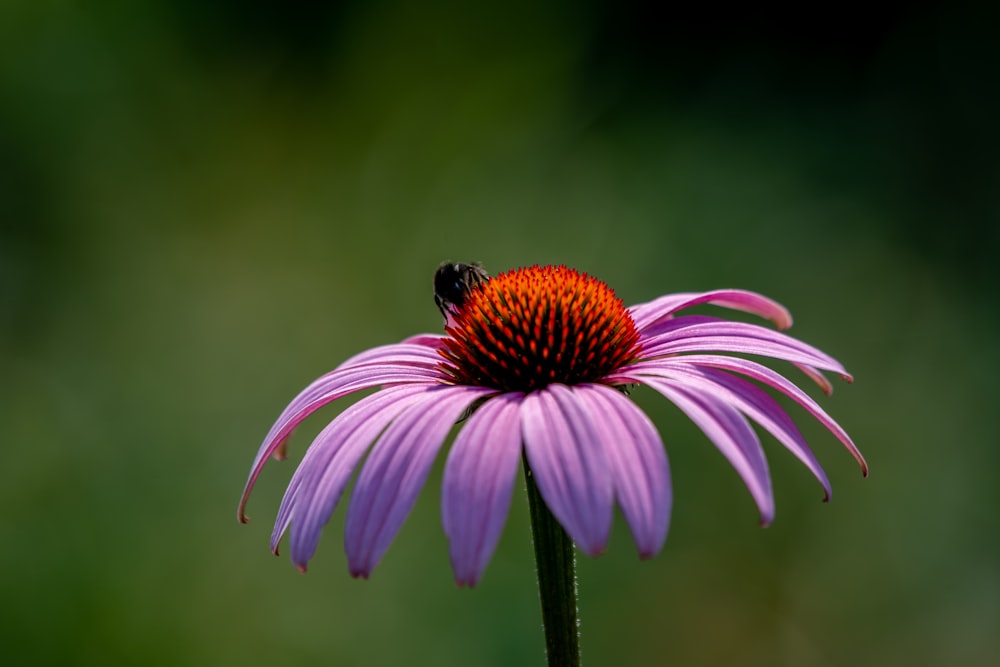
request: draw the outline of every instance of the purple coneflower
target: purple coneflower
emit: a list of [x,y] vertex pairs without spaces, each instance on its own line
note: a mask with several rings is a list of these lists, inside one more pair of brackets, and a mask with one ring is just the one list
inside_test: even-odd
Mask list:
[[703,315],[678,315],[681,310],[704,303],[758,314],[784,330],[792,324],[788,310],[755,292],[728,290],[667,295],[626,309],[606,283],[563,266],[516,269],[475,283],[451,311],[445,336],[422,335],[361,353],[313,382],[280,415],[256,455],[239,507],[240,521],[251,489],[269,455],[281,458],[292,430],[317,409],[352,392],[381,387],[337,416],[314,440],[292,478],[279,509],[271,541],[273,551],[291,524],[291,560],[303,572],[314,554],[322,531],[361,458],[371,450],[358,476],[347,512],[345,546],[351,575],[367,577],[383,556],[414,504],[438,452],[454,425],[462,418],[444,468],[442,514],[456,580],[461,585],[476,585],[493,553],[506,520],[522,451],[544,503],[578,547],[591,556],[602,553],[609,537],[614,503],[619,504],[642,559],[660,551],[667,534],[672,496],[666,452],[655,426],[622,390],[644,384],[673,402],[706,434],[744,480],[765,525],[775,516],[771,481],[763,449],[751,422],[756,422],[796,456],[819,481],[829,499],[830,482],[792,420],[761,384],[789,397],[820,422],[851,452],[867,475],[866,462],[843,429],[803,391],[779,373],[740,354],[788,360],[829,393],[823,370],[851,379],[840,363],[817,349],[770,328]]

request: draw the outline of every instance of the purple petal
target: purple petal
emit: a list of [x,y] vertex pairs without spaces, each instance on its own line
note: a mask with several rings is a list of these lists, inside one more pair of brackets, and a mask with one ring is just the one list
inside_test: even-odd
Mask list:
[[656,390],[680,408],[710,439],[740,475],[758,506],[762,524],[767,525],[774,519],[774,503],[770,477],[766,460],[757,435],[743,416],[736,410],[714,396],[681,378],[664,379],[656,376],[644,376],[641,382]]
[[402,411],[418,399],[427,390],[424,386],[405,385],[386,389],[363,399],[343,412],[320,433],[306,452],[287,489],[279,510],[271,540],[271,549],[277,554],[277,545],[290,522],[294,522],[291,555],[293,563],[303,572],[315,552],[322,528],[328,521],[357,463],[382,430]]
[[658,376],[677,380],[694,387],[707,394],[712,394],[741,411],[766,429],[807,467],[822,485],[826,495],[824,500],[829,500],[831,493],[830,483],[824,471],[792,420],[781,406],[769,395],[756,385],[726,372],[689,363],[690,357],[678,357],[658,363],[655,372]]
[[437,350],[443,347],[444,336],[438,334],[418,334],[407,338],[401,343],[408,344],[412,344]]
[[[825,395],[830,396],[833,392],[833,386],[820,370],[807,365],[795,363],[795,366],[811,380],[818,385]],[[849,382],[853,382],[853,377],[848,374],[841,374],[842,378]]]
[[[848,450],[857,461],[864,475],[868,476],[868,467],[864,458],[844,429],[835,421],[810,397],[798,387],[778,373],[767,367],[754,361],[721,355],[690,355],[683,357],[684,362],[727,370],[741,374],[763,383],[783,393],[798,403],[834,435]],[[656,368],[666,360],[637,363],[633,368],[637,370]],[[622,377],[621,381],[626,382],[637,381],[631,379],[631,372]]]
[[839,362],[817,349],[785,334],[753,324],[720,321],[709,323],[697,324],[647,338],[640,338],[643,359],[647,359],[690,352],[723,351],[767,356],[832,371],[846,375],[846,371]]
[[345,546],[351,575],[367,577],[380,560],[412,508],[429,472],[435,456],[455,421],[472,402],[496,391],[482,388],[442,385],[427,388],[419,400],[407,408],[387,429],[373,449],[356,482],[348,512],[345,533]]
[[603,429],[602,439],[613,482],[615,496],[629,525],[641,558],[650,558],[660,551],[666,538],[669,524],[672,495],[669,469],[665,450],[655,426],[637,406],[619,391],[603,385],[580,385],[575,388],[589,403],[597,425]]
[[660,320],[654,324],[641,329],[640,332],[642,340],[650,340],[655,337],[663,335],[700,324],[724,322],[728,321],[721,318],[703,315],[683,315]]
[[238,508],[238,518],[242,523],[247,521],[244,511],[249,495],[268,457],[282,448],[293,431],[301,422],[318,409],[341,397],[359,390],[375,387],[384,384],[407,383],[433,385],[442,379],[441,373],[432,367],[423,368],[396,364],[340,368],[320,377],[303,390],[283,411],[264,440],[252,465]]
[[548,507],[570,537],[588,555],[599,555],[606,545],[612,520],[613,500],[612,480],[598,430],[586,409],[586,405],[573,389],[559,384],[552,384],[525,397],[521,412],[525,451],[537,486]]
[[710,304],[751,313],[773,321],[779,329],[789,328],[793,322],[789,311],[776,302],[759,294],[742,290],[725,289],[699,293],[683,293],[667,295],[649,302],[632,306],[629,311],[637,327],[641,330],[671,316],[682,309],[701,304]]
[[441,360],[437,350],[439,346],[434,346],[430,336],[414,336],[401,343],[380,346],[366,350],[347,359],[338,366],[337,370],[375,363],[380,364],[390,363],[403,365],[410,364],[431,367],[436,366]]
[[509,393],[490,398],[474,412],[455,439],[446,463],[443,480],[442,517],[445,532],[449,539],[451,560],[457,583],[461,585],[475,586],[492,556],[507,518],[522,445],[520,409],[524,394]]
[[[687,335],[698,330],[689,328],[695,325],[726,322],[719,318],[704,316],[694,316],[688,315],[660,321],[656,324],[643,330],[642,337],[648,349],[654,336],[660,341],[665,341],[681,337],[680,330],[686,330]],[[819,370],[807,365],[795,363],[797,367],[822,389],[825,394],[830,395],[833,388],[829,381],[823,376]],[[845,380],[853,382],[853,378],[842,369],[837,370]],[[652,356],[648,350],[644,349],[645,356]],[[666,334],[676,334],[671,337],[666,337]],[[810,351],[817,351],[810,347]]]

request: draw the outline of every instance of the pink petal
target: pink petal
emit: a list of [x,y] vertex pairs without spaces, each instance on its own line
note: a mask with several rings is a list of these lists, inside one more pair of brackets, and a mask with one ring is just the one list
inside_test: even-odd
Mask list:
[[291,557],[294,564],[303,572],[315,552],[323,526],[327,523],[359,460],[379,434],[395,417],[427,391],[427,387],[409,385],[386,389],[363,399],[343,412],[320,433],[306,452],[287,489],[279,509],[271,541],[271,549],[277,554],[277,544],[290,523],[295,522],[291,543]]
[[670,475],[665,449],[655,426],[635,404],[619,391],[603,385],[578,385],[575,389],[589,404],[596,423],[601,430],[605,454],[609,464],[616,498],[628,523],[641,558],[651,558],[662,548],[668,530],[672,497]]
[[582,550],[591,555],[598,555],[605,547],[610,530],[613,506],[612,480],[597,427],[574,389],[558,384],[553,384],[525,396],[521,412],[525,451],[536,483],[544,501],[570,537]]
[[743,332],[735,332],[725,335],[701,335],[663,341],[642,342],[642,361],[685,353],[700,352],[725,352],[765,356],[785,360],[808,367],[836,372],[848,377],[842,366],[835,360],[803,343],[780,333],[761,328],[760,331],[770,332],[773,336],[761,336],[747,335]]
[[[792,420],[781,406],[769,395],[757,386],[743,379],[713,368],[703,368],[689,362],[691,358],[686,356],[659,361],[650,371],[660,377],[678,380],[695,387],[707,394],[712,394],[736,408],[764,427],[811,471],[824,488],[825,500],[829,500],[831,493],[830,483],[824,471]],[[636,379],[641,381],[646,376],[636,373]]]
[[[848,450],[857,461],[864,475],[868,476],[868,467],[864,458],[844,429],[823,410],[816,402],[798,387],[775,371],[754,361],[721,355],[687,355],[683,359],[688,363],[717,368],[734,372],[744,375],[774,388],[793,399],[830,431]],[[642,362],[642,368],[648,363],[651,368],[660,362]],[[622,378],[624,382],[633,381]]]
[[247,522],[244,510],[251,491],[268,457],[277,451],[281,451],[293,430],[313,412],[337,399],[353,392],[386,384],[404,383],[434,385],[440,381],[442,376],[435,368],[424,368],[396,365],[366,367],[348,367],[335,370],[317,379],[307,387],[286,407],[265,438],[255,458],[238,506],[238,517],[241,522]]
[[[654,325],[643,330],[642,339],[644,344],[643,355],[647,357],[656,356],[649,351],[654,349],[654,337],[656,342],[663,343],[678,339],[684,336],[696,337],[698,330],[695,325],[718,323],[723,323],[727,321],[707,316],[693,316],[689,315],[663,320]],[[808,365],[799,363],[794,363],[797,367],[822,389],[825,394],[830,395],[833,389],[830,383],[819,370]],[[835,370],[847,381],[854,381],[842,368],[830,369]],[[805,346],[810,354],[816,355],[819,351],[809,346]],[[793,340],[801,345],[805,345],[798,340],[781,338],[786,342]],[[826,355],[826,361],[836,361]],[[744,334],[749,333],[743,330]]]
[[679,407],[710,439],[740,475],[758,506],[762,524],[767,525],[774,519],[774,503],[770,477],[765,457],[757,435],[739,412],[714,396],[681,379],[673,378],[669,380],[654,376],[644,376],[641,382],[653,388]]
[[437,352],[439,345],[434,344],[436,338],[438,342],[441,337],[419,336],[414,336],[401,343],[380,346],[363,351],[347,359],[338,366],[337,370],[368,364],[410,364],[434,367],[440,362],[440,357]]
[[[828,396],[832,395],[833,390],[833,386],[822,373],[821,371],[808,365],[796,363],[795,366],[811,380],[820,387],[824,394]],[[848,374],[842,372],[841,377],[849,382],[853,382],[853,378]]]
[[647,341],[657,337],[672,333],[700,324],[719,323],[728,321],[721,318],[703,315],[683,315],[659,320],[654,324],[641,329],[641,339]]
[[345,533],[345,546],[351,575],[367,577],[380,560],[411,510],[425,481],[436,454],[454,423],[472,402],[495,391],[490,389],[442,385],[427,389],[419,401],[408,407],[387,429],[373,449],[356,482],[348,512]]
[[664,319],[669,318],[682,309],[701,304],[710,304],[751,313],[773,321],[780,330],[791,327],[792,319],[789,311],[775,301],[756,293],[742,290],[725,289],[699,293],[682,293],[666,295],[649,302],[632,306],[629,310],[636,325],[641,330],[651,326]]
[[522,446],[520,407],[524,394],[510,393],[493,397],[478,407],[455,438],[446,463],[443,481],[442,518],[445,532],[449,539],[451,560],[457,583],[461,585],[475,586],[492,556],[507,518]]
[[442,348],[444,337],[439,334],[418,334],[407,338],[401,343],[418,345],[435,350]]

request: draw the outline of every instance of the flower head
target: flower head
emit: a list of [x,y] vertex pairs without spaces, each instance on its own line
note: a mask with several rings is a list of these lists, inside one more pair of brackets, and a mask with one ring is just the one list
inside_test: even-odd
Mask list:
[[865,461],[845,431],[802,390],[775,370],[739,355],[770,357],[793,363],[828,394],[831,388],[822,371],[852,379],[837,361],[811,346],[765,326],[679,312],[698,304],[711,304],[759,315],[785,330],[792,322],[784,307],[758,294],[734,289],[669,295],[626,309],[610,288],[598,279],[565,267],[534,266],[474,281],[461,297],[446,301],[446,336],[420,335],[361,353],[310,384],[282,413],[258,450],[238,509],[241,522],[249,493],[269,455],[282,456],[292,430],[315,410],[354,391],[382,387],[342,412],[316,437],[294,474],[280,506],[271,540],[273,551],[291,525],[291,560],[303,572],[351,476],[366,452],[371,451],[359,473],[347,512],[345,546],[351,575],[367,577],[380,560],[412,508],[438,452],[455,423],[472,409],[455,436],[443,473],[442,517],[457,583],[474,586],[485,569],[505,525],[522,449],[545,503],[576,544],[589,555],[602,553],[609,537],[614,503],[619,504],[642,559],[660,551],[667,533],[672,497],[667,456],[653,422],[620,390],[627,385],[646,385],[674,403],[700,428],[740,475],[756,504],[763,525],[774,519],[774,501],[766,459],[751,420],[770,433],[811,471],[830,498],[830,482],[790,417],[762,385],[789,397],[822,424],[853,454],[866,475]]

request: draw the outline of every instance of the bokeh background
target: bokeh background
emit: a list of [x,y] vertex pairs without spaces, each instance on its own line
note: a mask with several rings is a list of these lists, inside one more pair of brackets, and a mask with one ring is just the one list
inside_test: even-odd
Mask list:
[[993,665],[1000,652],[1000,541],[996,391],[998,311],[994,294],[1000,206],[996,14],[962,3],[843,4],[789,11],[765,6],[664,9],[653,2],[299,2],[0,2],[0,522],[0,654],[5,665],[541,665],[543,649],[525,503],[519,492],[498,551],[477,590],[454,586],[439,516],[441,462],[394,545],[368,582],[349,578],[342,549],[343,507],[334,515],[307,576],[267,551],[271,518],[302,449],[337,408],[310,419],[295,441],[290,462],[268,466],[249,507],[250,526],[237,525],[234,508],[251,460],[271,421],[300,388],[356,351],[441,327],[429,290],[440,260],[482,261],[493,272],[531,263],[566,263],[604,278],[630,304],[668,292],[742,286],[786,303],[797,319],[792,333],[839,357],[858,378],[822,403],[852,434],[872,465],[867,481],[832,436],[794,412],[835,485],[832,503],[791,455],[767,439],[778,504],[777,521],[761,530],[750,497],[720,455],[674,409],[646,390],[635,394],[665,435],[677,491],[671,534],[659,557],[640,563],[620,516],[607,554],[580,562],[583,650],[589,665]]

